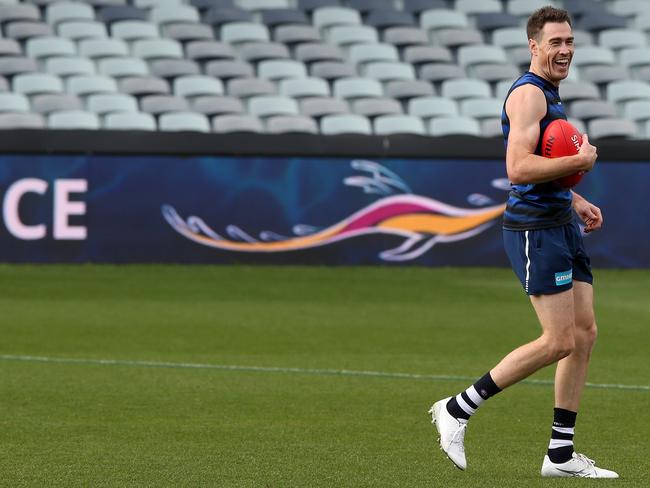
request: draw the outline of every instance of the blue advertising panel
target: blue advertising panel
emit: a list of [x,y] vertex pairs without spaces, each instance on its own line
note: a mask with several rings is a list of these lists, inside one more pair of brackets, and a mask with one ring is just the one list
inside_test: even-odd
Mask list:
[[[0,226],[0,260],[4,262],[209,263],[365,264],[466,265],[507,266],[501,238],[501,217],[509,186],[502,160],[464,160],[213,157],[70,155],[0,155],[2,222]],[[650,267],[650,208],[642,191],[650,182],[650,164],[630,162],[600,162],[575,190],[603,209],[605,224],[602,231],[586,236],[586,244],[596,267]]]

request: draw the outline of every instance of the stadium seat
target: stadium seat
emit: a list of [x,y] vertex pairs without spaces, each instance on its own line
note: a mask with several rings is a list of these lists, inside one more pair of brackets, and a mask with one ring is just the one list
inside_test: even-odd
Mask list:
[[601,118],[593,120],[588,123],[588,132],[591,138],[596,140],[608,138],[627,139],[635,138],[637,135],[637,127],[635,123],[629,120],[614,117],[612,118]]
[[307,78],[307,71],[305,65],[299,61],[291,60],[267,60],[259,63],[257,67],[257,72],[259,77],[266,78],[273,81],[278,81],[287,78]]
[[45,63],[45,71],[60,77],[66,77],[74,75],[91,74],[95,74],[95,66],[89,58],[75,57],[53,57],[47,59]]
[[427,33],[419,27],[391,27],[385,29],[382,34],[382,42],[396,46],[398,48],[406,48],[410,46],[427,46],[429,43],[429,39]]
[[501,116],[503,105],[503,100],[495,98],[486,98],[482,99],[474,99],[464,100],[460,102],[460,115],[467,117],[471,117],[479,120],[489,118],[498,118]]
[[86,102],[87,110],[101,116],[113,112],[138,112],[138,104],[136,99],[130,95],[119,93],[111,93],[109,94],[96,94],[88,96]]
[[171,95],[148,95],[150,96],[145,96],[140,99],[140,108],[142,112],[148,113],[156,116],[164,113],[175,112],[186,112],[190,110],[188,103],[185,98]]
[[601,31],[598,36],[600,45],[615,51],[627,48],[647,48],[646,38],[645,34],[638,30],[628,29],[607,29]]
[[580,48],[583,46],[593,45],[595,44],[594,40],[594,36],[592,33],[579,29],[574,29],[572,30],[574,37],[574,46]]
[[520,21],[518,17],[504,12],[487,12],[485,13],[480,13],[474,16],[474,22],[477,29],[485,33],[492,33],[498,29],[512,28],[521,29]]
[[363,43],[361,44],[356,44],[351,46],[348,53],[348,58],[353,64],[362,65],[369,62],[378,61],[398,61],[399,57],[397,49],[393,46],[388,44]]
[[229,95],[243,99],[255,96],[264,95],[275,95],[277,91],[274,83],[266,79],[260,78],[236,78],[228,81],[226,90]]
[[18,21],[40,21],[41,19],[39,8],[34,5],[27,3],[10,4],[4,3],[0,5],[0,24],[4,25],[9,22]]
[[273,37],[274,41],[283,43],[286,45],[291,46],[295,44],[306,42],[320,42],[322,39],[318,30],[314,27],[310,25],[285,25],[274,28]]
[[78,76],[73,76],[67,79],[66,84],[67,92],[82,97],[98,93],[113,93],[118,91],[117,83],[113,78],[99,75],[82,75]]
[[473,16],[482,13],[498,13],[502,12],[503,8],[501,1],[497,0],[456,0],[454,4],[455,9],[464,13],[469,16]]
[[297,0],[297,8],[306,12],[309,13],[318,8],[325,7],[340,7],[342,4],[341,0]]
[[326,37],[329,42],[339,46],[348,46],[361,43],[371,43],[375,44],[379,43],[379,37],[378,33],[374,27],[366,25],[361,25],[351,24],[349,25],[341,25],[335,26],[329,29]]
[[22,55],[22,50],[20,44],[16,40],[12,39],[0,39],[0,57],[8,56],[12,56],[14,55],[18,56]]
[[313,10],[312,15],[312,21],[313,25],[322,31],[326,30],[336,25],[355,24],[361,24],[361,17],[359,11],[345,7],[333,7],[320,7]]
[[308,97],[329,97],[330,93],[329,84],[324,80],[320,78],[310,77],[311,78],[295,79],[288,79],[282,80],[279,84],[279,93],[285,96],[297,99]]
[[140,76],[149,74],[149,70],[146,64],[142,59],[133,57],[126,57],[122,58],[111,58],[101,59],[98,63],[98,72],[103,75],[117,78],[129,76]]
[[231,22],[222,25],[220,32],[220,39],[234,46],[248,42],[256,42],[270,41],[270,36],[267,27],[263,25],[251,22]]
[[366,98],[358,99],[352,102],[352,112],[369,118],[373,118],[382,115],[396,115],[404,113],[401,103],[394,99],[381,97],[374,97],[372,98]]
[[367,25],[371,25],[377,29],[381,30],[389,28],[402,27],[412,27],[416,25],[415,18],[410,13],[402,11],[392,10],[376,9],[368,12],[364,21]]
[[615,14],[626,17],[634,17],[645,13],[650,14],[650,4],[645,0],[615,0],[609,5],[609,9]]
[[635,122],[645,122],[650,120],[650,100],[632,100],[624,104],[623,113],[624,117]]
[[173,40],[160,38],[162,39],[143,39],[135,41],[131,44],[131,49],[133,56],[140,58],[146,61],[152,61],[158,59],[178,59],[183,58],[183,50],[181,44]]
[[350,8],[357,10],[364,15],[375,9],[388,10],[394,10],[394,5],[392,0],[347,0],[346,3]]
[[45,120],[41,114],[33,113],[23,113],[19,112],[17,113],[0,113],[0,129],[42,129],[46,127]]
[[430,120],[428,126],[428,131],[431,136],[465,135],[481,136],[481,130],[479,122],[473,118],[461,117],[437,117]]
[[211,8],[235,8],[235,0],[190,0],[189,4],[195,7],[200,11],[205,11]]
[[481,135],[488,138],[495,137],[503,138],[503,134],[501,120],[500,118],[486,118],[480,121],[480,127]]
[[507,50],[514,48],[521,47],[528,49],[528,40],[525,31],[520,27],[507,27],[505,28],[501,28],[495,29],[492,33],[492,44],[493,44]]
[[473,28],[453,28],[449,29],[440,29],[435,31],[432,35],[433,40],[440,45],[449,48],[457,48],[462,46],[478,44],[483,44],[483,36],[481,32]]
[[67,22],[61,22],[57,27],[57,32],[58,36],[77,42],[84,39],[103,38],[108,38],[108,31],[104,23],[93,21],[69,21]]
[[266,95],[251,97],[248,102],[248,109],[249,113],[256,116],[261,119],[277,115],[299,115],[298,103],[292,98],[282,96]]
[[619,53],[619,60],[621,65],[634,72],[636,68],[644,66],[650,66],[650,50],[647,48],[640,48],[628,48],[622,49]]
[[237,98],[226,96],[201,96],[192,100],[192,107],[194,111],[211,117],[212,116],[227,114],[241,114],[245,113],[245,108],[241,100]]
[[13,76],[22,73],[38,72],[38,64],[31,58],[20,56],[5,56],[0,58],[0,76]]
[[28,96],[32,95],[48,93],[59,93],[63,92],[63,84],[60,78],[56,75],[41,73],[27,73],[16,75],[12,81],[12,87],[14,92],[23,94]]
[[104,129],[117,130],[140,130],[153,131],[157,130],[155,118],[150,114],[138,112],[139,113],[123,113],[117,112],[107,114],[104,118],[103,127]]
[[452,79],[465,79],[467,75],[463,67],[454,64],[440,63],[429,63],[421,66],[419,72],[419,79],[427,80],[433,83],[440,83]]
[[508,13],[515,16],[522,17],[527,17],[531,15],[534,11],[547,5],[549,3],[544,0],[508,0],[506,9]]
[[75,110],[67,110],[65,111],[59,111],[50,113],[47,118],[47,124],[49,129],[84,130],[96,130],[100,128],[100,124],[99,117],[94,113]]
[[226,24],[237,22],[248,23],[253,22],[253,14],[250,12],[236,7],[230,8],[222,8],[218,6],[206,10],[202,17],[202,21],[207,24],[211,25],[217,29]]
[[426,130],[423,121],[418,117],[407,115],[383,115],[375,118],[373,122],[373,132],[377,135],[392,135],[399,134],[422,135],[426,135]]
[[462,28],[469,27],[469,23],[466,15],[461,12],[445,9],[434,8],[425,10],[420,13],[420,27],[426,31],[442,29],[457,28]]
[[185,46],[185,52],[188,59],[198,62],[203,62],[222,59],[236,59],[236,54],[229,44],[214,40],[197,40],[188,42]]
[[370,120],[363,116],[355,114],[333,114],[329,115],[323,116],[320,123],[321,134],[326,135],[356,134],[367,135],[372,135],[372,128]]
[[16,21],[7,24],[4,29],[5,35],[8,38],[14,39],[18,41],[25,41],[32,38],[43,37],[50,37],[54,36],[54,31],[51,26],[43,22],[23,21]]
[[582,16],[576,26],[577,28],[591,32],[596,32],[608,29],[627,28],[627,23],[625,17],[609,13],[605,10],[600,12],[589,12]]
[[281,115],[277,116],[269,117],[266,122],[266,132],[274,134],[301,133],[317,134],[319,132],[318,125],[315,120],[310,117],[303,115]]
[[336,62],[327,61],[323,62],[316,62],[311,64],[309,70],[310,75],[316,77],[325,79],[331,81],[341,78],[349,78],[358,76],[358,72],[355,66],[349,63],[343,62]]
[[565,80],[560,87],[560,95],[564,103],[582,99],[591,99],[596,100],[600,98],[600,93],[598,87],[593,83],[585,81],[573,81]]
[[379,81],[367,78],[353,77],[348,78],[341,78],[334,81],[332,89],[332,92],[335,97],[345,99],[349,99],[373,97],[383,97],[383,91],[382,86]]
[[459,100],[467,98],[491,98],[491,91],[490,86],[486,81],[466,78],[468,79],[454,79],[442,81],[441,90],[441,95],[458,101]]
[[516,80],[521,75],[520,71],[516,66],[509,64],[488,64],[475,66],[471,70],[474,78],[485,81],[489,83],[494,83],[505,80],[510,81]]
[[419,117],[425,120],[445,116],[454,117],[459,114],[457,104],[452,100],[444,97],[427,96],[423,97],[419,97],[409,100],[407,108],[407,113],[411,115]]
[[56,26],[59,22],[75,20],[95,20],[95,14],[93,9],[91,6],[84,3],[63,1],[48,5],[45,9],[45,18],[50,25]]
[[613,65],[616,61],[613,51],[608,48],[600,46],[585,46],[576,50],[572,62],[572,66],[580,68],[583,68],[587,66],[600,65]]
[[79,55],[92,59],[96,61],[101,58],[108,57],[125,57],[129,56],[129,52],[128,45],[123,40],[119,39],[108,38],[106,39],[86,39],[79,42]]
[[457,52],[458,63],[462,66],[466,67],[482,64],[495,64],[499,63],[504,64],[508,62],[506,55],[502,48],[497,46],[483,45],[471,45],[460,47]]
[[0,93],[0,112],[29,112],[29,103],[28,98],[24,95],[17,93],[11,93]]
[[150,20],[160,26],[173,23],[195,23],[200,21],[200,17],[197,9],[188,5],[161,5],[151,9],[149,15]]
[[219,78],[225,81],[232,78],[249,77],[255,77],[254,67],[249,63],[236,60],[213,60],[206,63],[205,68],[205,74]]
[[111,37],[121,39],[125,41],[130,42],[142,39],[155,39],[160,37],[157,25],[147,21],[131,20],[115,21],[110,25]]
[[114,22],[126,20],[133,20],[144,21],[148,20],[148,14],[146,10],[130,5],[110,5],[102,8],[97,11],[97,18],[108,26]]
[[632,100],[650,99],[650,84],[644,81],[628,80],[623,80],[609,83],[606,88],[606,96],[607,100],[613,103],[618,104]]
[[305,25],[309,24],[309,19],[303,10],[288,8],[276,8],[272,9],[266,9],[261,12],[261,22],[270,28],[275,28],[284,25]]
[[267,9],[285,9],[289,8],[289,0],[238,0],[237,3],[238,5],[247,10],[255,11],[259,11]]
[[311,97],[300,100],[300,112],[305,115],[315,118],[320,118],[326,115],[351,113],[349,103],[339,98],[327,97]]
[[174,78],[180,76],[193,75],[197,75],[201,73],[201,69],[197,63],[188,59],[158,59],[160,60],[155,60],[150,63],[150,70],[153,75],[163,78]]
[[212,118],[212,127],[214,132],[219,133],[235,133],[239,132],[250,133],[260,133],[264,132],[262,122],[255,116],[244,114],[228,114],[224,115],[218,115]]
[[569,105],[569,109],[568,113],[573,117],[588,121],[597,118],[609,118],[617,116],[617,111],[615,105],[609,101],[601,100],[579,100],[573,102]]
[[214,40],[214,33],[212,28],[207,25],[199,23],[171,23],[165,25],[163,30],[164,36],[183,43],[188,43],[194,41],[203,41]]
[[180,131],[203,132],[210,132],[210,123],[208,119],[205,115],[193,112],[172,112],[160,115],[158,122],[158,128],[162,131]]
[[246,61],[252,63],[273,59],[288,59],[291,57],[288,49],[284,44],[268,42],[252,42],[244,45],[239,49],[239,55]]
[[580,71],[580,79],[594,83],[598,85],[603,85],[611,82],[624,80],[629,78],[629,73],[624,67],[617,65],[612,66],[592,66],[584,68]]
[[303,43],[298,45],[297,45],[294,51],[294,57],[298,60],[306,64],[317,62],[330,61],[342,62],[346,60],[340,47],[324,43]]
[[39,37],[29,39],[25,45],[25,53],[30,57],[36,60],[42,60],[52,56],[71,56],[76,55],[76,49],[74,43],[68,39],[57,37]]
[[218,79],[212,77],[201,75],[189,75],[175,78],[173,82],[173,93],[178,96],[188,98],[211,95],[223,95],[224,91],[223,83]]
[[451,51],[445,47],[437,46],[411,46],[404,49],[402,54],[403,60],[416,66],[428,63],[449,63],[453,62],[453,57]]
[[170,84],[167,80],[153,76],[128,76],[119,80],[119,91],[136,97],[140,97],[150,95],[164,95],[171,94]]
[[381,82],[386,82],[398,80],[415,80],[416,77],[415,70],[410,63],[380,61],[367,63],[363,71],[365,77],[375,79]]
[[83,107],[80,99],[74,95],[59,93],[50,93],[33,96],[31,99],[31,111],[45,115],[55,111],[74,110],[82,110]]
[[400,101],[404,101],[415,97],[432,96],[436,93],[431,83],[425,80],[397,80],[386,83],[384,88],[386,95]]
[[403,0],[402,8],[406,11],[411,13],[415,15],[420,15],[424,11],[428,9],[445,9],[449,6],[447,0]]

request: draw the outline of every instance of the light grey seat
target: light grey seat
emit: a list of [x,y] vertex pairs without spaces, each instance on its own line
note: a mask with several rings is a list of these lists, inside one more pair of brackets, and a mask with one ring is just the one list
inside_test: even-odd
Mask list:
[[501,47],[488,45],[468,45],[459,48],[457,54],[459,64],[466,67],[481,64],[496,64],[500,63],[504,64],[508,62],[505,52]]
[[18,93],[0,93],[0,112],[29,112],[29,102],[26,96]]
[[362,22],[360,12],[353,9],[342,7],[321,7],[313,10],[312,15],[312,22],[314,26],[321,30],[325,30],[337,25],[361,24]]
[[376,61],[399,61],[399,57],[397,49],[393,46],[388,44],[357,44],[350,47],[348,55],[348,59],[355,64],[363,64]]
[[119,39],[107,38],[109,39],[86,39],[79,42],[79,54],[96,61],[102,58],[109,57],[129,57],[129,52],[128,45],[123,40]]
[[179,76],[198,75],[201,73],[201,69],[197,63],[188,59],[156,59],[158,60],[151,61],[149,66],[152,74],[162,78],[174,78]]
[[59,93],[52,93],[50,94],[44,94],[33,96],[31,99],[31,107],[32,111],[38,113],[46,115],[54,111],[77,110],[82,110],[82,104],[80,99],[74,95]]
[[227,84],[227,90],[228,95],[240,98],[247,98],[262,95],[276,95],[276,87],[274,83],[266,79],[260,78],[236,78],[228,81]]
[[407,107],[407,114],[419,117],[423,119],[428,119],[445,116],[454,117],[459,114],[457,103],[448,98],[431,96],[427,96],[425,97],[419,97],[409,100]]
[[482,33],[476,29],[468,27],[466,28],[440,29],[433,32],[432,37],[435,43],[448,48],[458,48],[462,46],[473,45],[482,45],[484,41]]
[[221,40],[232,45],[236,45],[248,42],[257,42],[270,41],[270,37],[268,29],[266,26],[260,24],[249,22],[232,22],[221,25]]
[[190,75],[175,78],[173,84],[173,91],[175,95],[188,98],[200,96],[215,95],[223,95],[224,91],[223,83],[218,79],[202,75]]
[[500,118],[485,118],[480,121],[481,135],[484,137],[496,137],[503,138],[502,124]]
[[318,125],[315,120],[310,117],[303,115],[280,115],[278,116],[269,117],[266,121],[266,132],[273,134],[302,133],[313,134],[317,134],[319,131]]
[[100,74],[117,78],[129,76],[141,76],[150,74],[146,63],[142,59],[133,57],[125,57],[123,58],[111,58],[101,59],[98,63],[98,70]]
[[518,48],[513,48],[508,51],[508,56],[511,62],[517,66],[521,69],[528,69],[531,61],[531,56],[530,51],[528,47],[522,47]]
[[186,43],[196,41],[201,41],[214,40],[214,33],[212,28],[206,24],[196,23],[186,23],[170,23],[165,25],[163,29],[164,33],[164,36],[180,42]]
[[104,23],[95,21],[79,21],[75,20],[71,21],[62,22],[57,25],[57,34],[61,37],[69,39],[77,42],[84,39],[99,38],[107,38],[108,34],[106,26]]
[[247,133],[260,133],[264,132],[263,125],[259,118],[246,114],[228,114],[224,115],[218,115],[212,118],[212,128],[215,133],[236,133],[240,132]]
[[72,56],[76,54],[75,46],[73,42],[67,39],[58,37],[40,37],[36,38],[32,38],[27,41],[25,47],[25,51],[28,56],[37,60],[42,60],[48,57],[57,56]]
[[650,100],[632,100],[625,103],[623,109],[623,116],[627,119],[632,120],[636,122],[644,122],[650,119]]
[[479,136],[481,135],[479,122],[473,118],[463,117],[438,117],[430,120],[428,126],[428,131],[430,135],[435,136],[462,135],[470,135]]
[[307,71],[305,65],[299,61],[291,60],[267,60],[259,63],[257,67],[258,76],[264,78],[274,81],[278,81],[287,78],[307,78]]
[[349,63],[341,62],[324,61],[322,62],[315,62],[310,65],[310,72],[311,76],[322,78],[331,81],[340,78],[358,77],[358,72],[355,66]]
[[401,134],[422,135],[426,135],[426,128],[421,118],[409,115],[383,115],[375,118],[373,122],[374,129],[374,133],[378,135],[390,135]]
[[96,130],[100,128],[100,123],[99,118],[95,113],[73,110],[67,110],[65,111],[59,111],[50,113],[47,118],[47,124],[50,129],[83,130]]
[[647,48],[646,37],[644,33],[638,30],[630,29],[605,29],[599,33],[599,45],[616,51],[625,48]]
[[433,83],[439,83],[453,79],[464,79],[468,77],[463,67],[454,64],[438,63],[430,63],[422,65],[419,71],[419,78],[422,79],[427,80]]
[[350,113],[350,108],[348,103],[344,100],[332,97],[311,97],[300,100],[300,112],[305,115],[315,118],[319,118],[326,115]]
[[335,97],[346,99],[373,97],[379,97],[383,96],[383,90],[380,82],[379,81],[367,78],[341,78],[334,81],[332,90]]
[[62,21],[79,20],[94,20],[95,16],[93,8],[89,5],[83,3],[62,1],[48,5],[45,10],[45,17],[48,23],[52,25],[55,25]]
[[293,79],[286,79],[281,81],[279,85],[279,93],[285,96],[297,99],[308,97],[326,97],[330,96],[329,84],[324,80],[320,78],[313,78]]
[[149,113],[153,115],[158,115],[170,112],[187,112],[191,110],[185,98],[169,95],[148,95],[150,96],[145,96],[140,99],[140,108],[142,112]]
[[496,12],[502,12],[503,6],[499,0],[456,0],[454,5],[455,9],[469,16],[473,16],[481,13]]
[[637,99],[650,99],[650,84],[644,81],[628,80],[622,80],[609,83],[606,88],[606,97],[610,102],[617,103],[621,103]]
[[650,14],[650,6],[646,0],[615,0],[609,4],[609,8],[614,14],[630,17],[634,17],[640,14]]
[[574,37],[574,46],[579,47],[594,45],[595,44],[594,39],[594,35],[590,32],[577,28],[571,30]]
[[490,85],[485,81],[467,78],[469,79],[453,79],[443,81],[441,87],[441,94],[442,96],[458,100],[466,98],[491,98],[491,92]]
[[44,117],[40,114],[23,112],[19,112],[15,113],[0,113],[0,129],[42,129],[46,127]]
[[14,55],[18,56],[22,55],[22,50],[19,43],[13,39],[0,39],[0,56],[14,56]]
[[572,61],[572,65],[579,68],[596,65],[612,65],[616,62],[614,54],[612,50],[608,48],[600,46],[585,46],[576,50]]
[[5,56],[0,58],[0,76],[13,76],[17,74],[24,73],[34,72],[38,71],[38,66],[34,60],[30,58],[21,56]]
[[637,68],[643,66],[650,66],[650,50],[647,48],[640,48],[626,48],[621,50],[619,54],[619,60],[621,65],[629,69]]
[[598,84],[606,84],[615,81],[625,80],[630,78],[628,71],[623,67],[619,65],[614,65],[612,66],[591,66],[581,69],[580,74],[580,79]]
[[130,95],[119,93],[113,93],[109,94],[96,94],[88,96],[86,103],[88,111],[101,115],[113,112],[138,112],[138,104],[136,99]]
[[253,11],[257,12],[257,11],[273,9],[288,9],[290,6],[289,0],[238,0],[237,4],[243,8],[247,10]]
[[117,83],[113,78],[99,75],[81,75],[79,76],[73,76],[67,79],[66,83],[67,91],[72,94],[82,97],[98,93],[112,93],[117,92]]
[[600,93],[597,86],[593,83],[585,81],[574,81],[566,80],[561,83],[559,93],[564,103],[582,99],[600,99]]
[[240,56],[245,60],[252,63],[273,59],[288,59],[291,57],[288,49],[284,44],[265,41],[266,42],[252,42],[242,45],[239,51]]
[[273,32],[273,38],[275,42],[280,42],[289,46],[305,42],[321,42],[322,38],[318,30],[314,26],[308,25],[283,25],[275,28]]
[[569,109],[570,116],[588,121],[595,118],[616,117],[617,115],[617,111],[615,105],[610,102],[603,100],[579,100],[570,104]]
[[63,84],[60,78],[56,75],[41,73],[26,73],[17,75],[13,78],[12,83],[13,91],[27,95],[27,96],[46,93],[59,93],[63,92]]
[[398,100],[407,100],[411,98],[427,96],[433,96],[435,93],[434,89],[431,83],[425,80],[398,80],[389,82],[385,86],[385,91],[386,95]]
[[501,116],[504,101],[496,98],[485,98],[483,99],[474,99],[464,100],[460,102],[460,115],[467,117],[471,117],[479,120],[489,118],[497,118]]
[[116,112],[107,114],[104,118],[103,128],[113,130],[138,130],[153,131],[157,130],[155,118],[150,114],[140,112],[134,113]]
[[50,37],[54,36],[54,31],[51,26],[43,22],[27,21],[15,21],[7,24],[4,29],[5,35],[6,37],[20,41],[25,41],[32,38],[41,37]]
[[296,46],[294,53],[296,59],[306,64],[325,61],[337,61],[341,62],[345,61],[345,57],[342,51],[339,47],[323,43],[304,43]]
[[425,46],[429,44],[429,39],[427,33],[419,27],[407,26],[397,26],[384,29],[382,36],[382,42],[394,45],[399,48],[405,48],[411,46]]
[[608,138],[627,139],[635,138],[637,135],[637,129],[636,125],[633,121],[614,117],[615,118],[601,118],[592,120],[588,124],[588,131],[590,138],[595,139],[595,140]]
[[189,23],[199,22],[200,19],[198,11],[195,7],[188,5],[163,5],[165,4],[155,7],[150,10],[149,17],[153,23],[161,25],[184,22]]
[[420,17],[420,26],[426,31],[439,29],[458,28],[469,27],[469,22],[467,17],[464,13],[453,10],[443,9],[429,9],[421,12]]
[[453,57],[450,50],[441,46],[432,46],[425,45],[421,46],[413,46],[405,48],[403,52],[403,60],[414,65],[419,65],[427,63],[449,63],[453,62]]
[[211,40],[199,40],[188,42],[185,46],[186,55],[189,59],[200,62],[215,60],[221,60],[236,59],[236,54],[230,45],[219,41]]
[[377,31],[374,27],[367,25],[359,25],[351,24],[349,25],[340,25],[330,28],[327,34],[327,38],[330,43],[340,46],[347,46],[360,43],[370,43],[374,44],[379,43],[379,36]]
[[81,57],[51,57],[46,60],[45,65],[45,71],[60,77],[67,77],[75,75],[90,75],[95,74],[95,65],[90,59]]
[[471,72],[474,78],[492,83],[504,80],[513,81],[521,75],[520,70],[515,66],[511,64],[487,64],[483,65],[478,65],[471,68]]
[[119,79],[119,91],[130,95],[138,97],[150,95],[164,95],[171,94],[171,90],[169,82],[167,80],[153,76],[130,76]]
[[352,104],[352,112],[358,114],[371,118],[383,115],[395,115],[402,114],[403,111],[401,103],[394,99],[388,98],[365,98],[356,100]]
[[3,3],[0,6],[0,24],[4,25],[9,22],[16,21],[40,21],[41,19],[39,8],[34,5],[26,3],[11,4]]
[[259,118],[265,118],[277,115],[298,115],[299,111],[297,101],[291,98],[282,96],[265,95],[251,97],[248,102],[248,111]]
[[178,59],[183,58],[183,50],[180,43],[171,39],[142,39],[133,42],[132,47],[132,52],[133,56],[138,57],[146,61],[152,61],[158,59]]
[[253,66],[249,63],[237,60],[215,60],[213,61],[209,61],[205,66],[205,70],[206,74],[212,76],[225,80],[233,78],[254,77],[255,74]]
[[527,17],[531,14],[536,10],[543,7],[549,3],[545,0],[509,0],[507,6],[507,12],[513,15],[521,17]]
[[173,112],[160,115],[158,123],[159,130],[164,131],[180,131],[203,132],[210,132],[210,123],[207,117],[202,114],[194,112]]
[[397,80],[416,80],[416,75],[415,70],[410,63],[380,61],[367,63],[364,68],[364,75],[369,78],[376,79],[382,82],[387,82]]
[[130,42],[142,39],[159,38],[159,30],[157,25],[151,22],[136,20],[124,20],[113,22],[110,27],[111,37],[121,39],[125,41]]
[[493,45],[500,47],[507,50],[519,47],[528,49],[528,42],[525,30],[520,27],[506,27],[495,29],[492,33],[492,37],[491,41]]
[[359,134],[364,135],[372,135],[372,128],[370,120],[366,117],[356,114],[333,114],[329,115],[323,116],[320,122],[320,128],[323,135]]
[[235,97],[223,96],[201,96],[192,100],[192,107],[194,111],[210,116],[226,114],[241,114],[245,113],[245,108],[241,100]]

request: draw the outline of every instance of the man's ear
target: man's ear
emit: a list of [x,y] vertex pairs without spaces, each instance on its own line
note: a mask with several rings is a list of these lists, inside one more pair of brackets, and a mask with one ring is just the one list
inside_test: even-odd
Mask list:
[[537,42],[535,39],[528,39],[529,50],[533,56],[537,55],[537,51],[538,47]]

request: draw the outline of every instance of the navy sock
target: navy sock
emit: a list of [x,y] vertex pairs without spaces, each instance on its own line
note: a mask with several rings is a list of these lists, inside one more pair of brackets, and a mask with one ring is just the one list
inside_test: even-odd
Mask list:
[[502,391],[494,382],[489,372],[464,391],[449,400],[447,404],[447,409],[450,414],[456,418],[466,420],[475,413],[478,408],[484,401]]
[[571,459],[574,451],[573,441],[577,412],[570,411],[560,408],[554,408],[554,418],[551,436],[547,453],[552,463],[564,463]]

